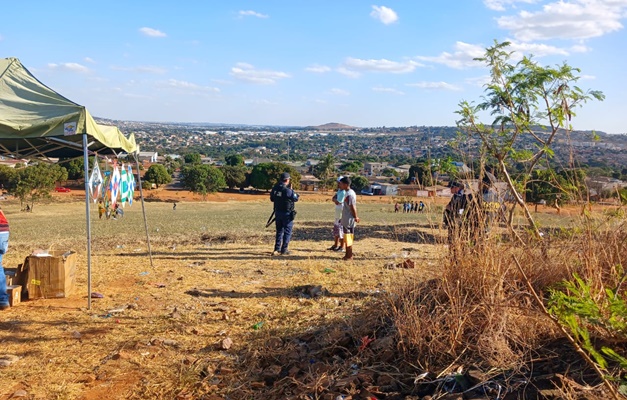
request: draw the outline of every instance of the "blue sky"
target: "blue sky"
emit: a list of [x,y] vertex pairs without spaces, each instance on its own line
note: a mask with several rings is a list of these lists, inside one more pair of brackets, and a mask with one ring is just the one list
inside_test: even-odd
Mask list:
[[627,82],[625,78],[627,39],[624,24],[627,19],[627,0],[436,0],[396,0],[371,2],[352,0],[232,1],[26,1],[3,1],[0,31],[0,57],[16,57],[44,83],[74,101],[87,106],[96,117],[143,121],[199,122],[287,125],[318,125],[333,121],[361,127],[425,125],[454,125],[459,100],[479,100],[488,71],[471,60],[496,40],[509,40],[520,54],[533,54],[542,65],[554,65],[565,61],[582,70],[579,87],[604,91],[606,101],[587,103],[573,121],[574,129],[594,129],[612,133],[626,133]]

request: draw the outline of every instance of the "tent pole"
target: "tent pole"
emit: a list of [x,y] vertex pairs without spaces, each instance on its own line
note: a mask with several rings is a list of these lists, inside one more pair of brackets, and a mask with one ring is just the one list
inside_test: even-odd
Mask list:
[[91,311],[91,230],[90,207],[89,182],[89,168],[88,153],[87,134],[83,134],[83,147],[84,169],[85,195],[86,217],[87,245],[87,270],[88,300],[87,309]]
[[148,251],[149,255],[151,268],[155,269],[154,268],[150,240],[148,229],[145,207],[143,192],[142,184],[139,166],[139,161],[136,153],[134,153],[134,157],[136,165],[138,182],[139,187],[142,210],[145,229],[146,234]]

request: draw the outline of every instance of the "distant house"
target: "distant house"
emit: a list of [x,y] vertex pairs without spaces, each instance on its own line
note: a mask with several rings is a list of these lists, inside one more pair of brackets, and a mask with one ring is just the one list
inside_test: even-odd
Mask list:
[[418,196],[419,186],[414,184],[399,184],[398,186],[397,184],[398,191],[398,195],[401,196],[405,196],[414,197]]
[[391,196],[395,196],[399,194],[399,186],[395,184],[385,183],[381,183],[380,186],[380,194],[382,195]]
[[302,175],[300,181],[300,190],[303,191],[314,191],[318,190],[320,179],[317,178],[312,175]]
[[368,162],[364,164],[364,173],[368,175],[373,175],[377,176],[381,174],[381,173],[384,169],[388,168],[388,163],[386,162]]
[[214,163],[213,159],[210,157],[201,157],[201,164],[209,165]]
[[158,160],[158,153],[156,152],[139,152],[138,155],[138,159],[141,163],[142,162],[146,161],[150,163],[156,163]]
[[17,165],[27,166],[29,160],[19,159],[15,159],[3,157],[1,157],[0,160],[0,165],[2,165],[6,166],[10,168],[16,168]]

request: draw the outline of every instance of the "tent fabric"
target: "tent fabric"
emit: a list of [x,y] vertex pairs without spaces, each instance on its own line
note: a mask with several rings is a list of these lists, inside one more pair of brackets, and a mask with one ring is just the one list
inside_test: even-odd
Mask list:
[[128,139],[116,127],[97,124],[85,107],[71,101],[43,84],[24,67],[18,59],[14,58],[0,59],[0,152],[8,153],[18,157],[34,157],[38,156],[57,157],[75,156],[82,152],[82,134],[87,133],[93,143],[89,147],[90,151],[100,152],[123,151],[131,154],[139,150],[132,134]]

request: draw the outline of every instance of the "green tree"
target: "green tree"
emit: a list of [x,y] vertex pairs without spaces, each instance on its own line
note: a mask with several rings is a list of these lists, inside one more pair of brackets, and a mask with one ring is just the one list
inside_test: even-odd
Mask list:
[[[577,108],[590,99],[604,100],[604,95],[597,91],[584,91],[576,86],[580,70],[565,63],[554,67],[542,67],[525,55],[518,63],[511,63],[512,53],[507,50],[510,43],[506,42],[502,43],[495,42],[494,46],[486,48],[485,56],[477,59],[485,64],[490,70],[491,80],[486,88],[482,103],[476,104],[466,101],[461,101],[457,113],[462,117],[457,123],[463,135],[479,139],[482,146],[482,152],[487,157],[494,160],[514,197],[517,205],[521,207],[530,227],[537,239],[542,237],[521,193],[539,161],[549,159],[553,154],[552,146],[559,134],[572,130],[570,122]],[[521,182],[517,185],[508,168],[512,160],[524,163],[524,173],[520,175]],[[479,113],[487,112],[496,118],[489,124],[480,123]],[[533,143],[535,151],[522,150],[522,141]],[[509,227],[514,226],[510,216]]]
[[386,168],[381,171],[381,175],[386,177],[399,176],[399,173],[394,169],[390,168]]
[[429,186],[433,184],[429,170],[429,168],[423,163],[419,163],[411,166],[409,170],[408,184],[411,183],[415,183],[422,186]]
[[11,189],[12,185],[16,182],[16,178],[18,171],[14,168],[9,167],[4,165],[0,165],[0,184],[7,190]]
[[189,153],[184,155],[184,160],[186,164],[201,164],[201,155],[198,153]]
[[357,192],[359,192],[364,189],[370,186],[370,183],[366,177],[359,175],[351,177],[351,187]]
[[244,159],[242,155],[238,154],[230,154],[225,157],[225,161],[227,166],[240,166],[244,165]]
[[164,161],[164,165],[166,169],[170,175],[173,175],[175,171],[179,168],[180,168],[181,164],[179,160],[175,159],[168,155],[169,156],[166,156]]
[[39,163],[28,167],[17,170],[11,183],[10,193],[19,198],[21,205],[30,202],[30,209],[33,210],[35,202],[50,197],[50,193],[54,188],[57,182],[68,180],[68,174],[66,169],[56,164],[51,164]]
[[246,174],[247,170],[242,164],[234,166],[228,165],[221,168],[227,186],[231,189],[238,187],[244,187],[246,184]]
[[327,154],[315,167],[313,172],[314,176],[321,180],[322,185],[324,190],[328,188],[329,179],[335,172],[335,167],[334,165],[335,159],[332,154]]
[[358,173],[363,167],[363,163],[359,161],[349,161],[351,162],[346,162],[342,164],[339,168],[339,170],[343,172],[347,172]]
[[158,188],[160,185],[169,184],[172,180],[172,176],[168,172],[165,166],[160,164],[154,164],[149,167],[144,176],[144,180],[148,181],[157,185]]
[[294,188],[298,188],[299,186],[301,175],[292,167],[282,163],[276,162],[270,163],[262,163],[254,166],[251,173],[250,180],[250,184],[257,189],[264,190],[269,190],[279,181],[281,173],[288,172],[291,176],[291,183]]
[[225,178],[221,170],[214,166],[208,165],[201,165],[194,164],[190,165],[185,165],[181,171],[181,181],[185,187],[196,193],[200,193],[204,195],[208,193],[213,193],[226,186]]
[[[82,157],[78,158],[69,159],[63,159],[59,160],[59,165],[60,165],[67,169],[68,175],[68,179],[75,180],[84,179],[84,161]],[[90,166],[93,162],[93,157],[90,161]]]

